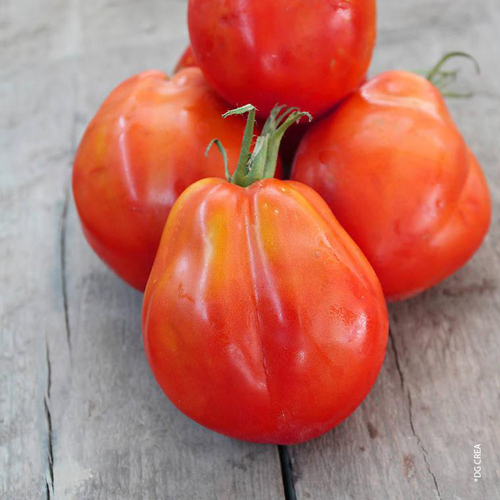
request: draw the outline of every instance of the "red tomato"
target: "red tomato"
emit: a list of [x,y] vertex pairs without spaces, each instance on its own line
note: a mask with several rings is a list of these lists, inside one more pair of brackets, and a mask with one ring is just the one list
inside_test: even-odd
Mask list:
[[143,325],[145,349],[154,374],[165,393],[180,410],[204,426],[229,436],[249,441],[288,444],[304,441],[319,436],[339,423],[355,410],[371,389],[382,364],[387,340],[388,322],[384,297],[377,278],[364,256],[336,220],[322,199],[311,189],[300,183],[267,179],[243,188],[219,179],[207,179],[198,182],[186,190],[176,203],[170,214],[146,291],[143,309]]
[[255,0],[251,2],[236,0],[189,0],[188,22],[193,52],[208,81],[230,102],[236,104],[254,103],[261,115],[267,115],[276,103],[285,103],[308,111],[316,117],[326,112],[358,86],[365,74],[370,62],[376,35],[376,0]]
[[73,174],[73,191],[76,204],[86,237],[93,249],[118,275],[135,288],[144,290],[168,214],[177,197],[192,183],[207,176],[224,177],[224,169],[216,150],[205,159],[205,149],[212,138],[217,137],[226,145],[230,164],[236,164],[245,123],[241,117],[222,119],[221,114],[229,108],[207,84],[198,68],[184,69],[170,80],[161,71],[149,71],[135,76],[124,82],[111,93],[89,125],[80,145],[75,160]]
[[199,181],[187,189],[176,202],[169,216],[145,294],[143,309],[144,344],[150,365],[161,388],[179,409],[202,425],[229,436],[249,441],[288,444],[304,441],[323,434],[351,414],[366,396],[374,383],[384,358],[388,332],[387,309],[379,281],[365,257],[340,225],[319,195],[303,184],[272,179],[259,180],[245,187],[214,178]]
[[[280,158],[282,159],[284,168],[284,178],[289,178],[294,159],[301,141],[311,125],[302,120],[299,125],[290,129],[283,139],[280,151]],[[367,77],[365,76],[362,81],[362,84],[366,83]]]
[[197,67],[197,64],[194,57],[191,46],[188,46],[183,53],[176,66],[174,70],[174,74],[185,68],[190,67]]
[[479,165],[454,124],[438,89],[423,77],[400,71],[390,71],[372,79],[345,101],[335,113],[313,126],[302,142],[295,160],[292,178],[310,185],[322,195],[342,225],[356,242],[374,267],[388,300],[398,300],[412,296],[438,283],[459,269],[477,250],[487,232],[491,217],[491,204],[487,185]]

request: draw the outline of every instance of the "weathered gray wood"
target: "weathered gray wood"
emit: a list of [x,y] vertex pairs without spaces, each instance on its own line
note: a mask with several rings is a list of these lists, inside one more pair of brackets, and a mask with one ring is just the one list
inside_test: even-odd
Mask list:
[[[436,288],[411,301],[391,306],[391,337],[385,366],[374,390],[356,414],[333,432],[314,442],[290,448],[296,475],[296,490],[298,499],[412,499],[475,500],[500,498],[500,226],[498,216],[500,205],[500,143],[497,138],[500,127],[500,85],[498,31],[500,27],[500,3],[489,0],[425,0],[413,1],[379,0],[380,33],[372,73],[394,68],[419,69],[428,67],[449,50],[467,50],[479,58],[483,71],[480,79],[464,63],[464,87],[475,88],[474,100],[448,102],[459,127],[482,163],[490,182],[495,213],[491,232],[484,246],[466,268]],[[483,477],[474,483],[474,444],[482,444]]]
[[[46,498],[67,499],[272,499],[284,497],[276,448],[240,443],[204,430],[180,414],[164,397],[151,376],[143,354],[140,331],[140,295],[127,287],[100,263],[83,240],[69,191],[71,156],[84,127],[106,94],[121,80],[142,69],[170,69],[186,44],[185,1],[165,0],[0,0],[0,381],[0,498],[9,500]],[[355,415],[331,433],[308,444],[291,447],[298,499],[500,499],[500,335],[500,227],[497,215],[485,246],[465,269],[442,285],[407,303],[391,306],[391,338],[386,362],[375,389]],[[449,102],[456,121],[486,169],[497,211],[500,203],[500,126],[499,47],[500,5],[492,0],[379,0],[380,32],[372,73],[396,67],[408,69],[426,68],[447,50],[465,49],[477,55],[484,70],[481,79],[465,74],[465,84],[477,87],[475,100]],[[483,479],[473,482],[473,445],[479,443],[483,446]]]
[[22,71],[0,83],[1,114],[0,143],[1,192],[0,197],[0,284],[0,497],[9,499],[40,498],[46,494],[46,482],[50,482],[48,463],[51,452],[48,439],[51,423],[45,406],[50,404],[49,346],[51,339],[63,338],[65,329],[60,288],[59,239],[64,188],[67,177],[65,173],[71,146],[72,113],[73,99],[69,75],[60,72],[56,74],[48,69],[37,71]]
[[179,413],[161,393],[148,368],[143,351],[140,324],[141,295],[124,285],[95,257],[82,236],[69,189],[72,155],[85,126],[108,92],[124,78],[149,68],[170,69],[186,44],[185,1],[61,1],[12,0],[0,3],[0,77],[0,162],[1,172],[0,281],[2,289],[0,297],[0,498],[11,500],[46,498],[67,499],[217,499],[284,498],[277,448],[273,446],[257,446],[230,440],[202,428]]

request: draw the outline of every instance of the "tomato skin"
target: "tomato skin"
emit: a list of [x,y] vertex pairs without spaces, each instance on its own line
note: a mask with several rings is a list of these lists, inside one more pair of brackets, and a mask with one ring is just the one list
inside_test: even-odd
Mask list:
[[412,296],[440,282],[462,267],[478,248],[487,233],[491,218],[491,203],[488,188],[480,167],[454,124],[438,89],[424,78],[407,72],[391,71],[373,78],[342,104],[336,112],[311,128],[301,144],[294,163],[292,178],[310,185],[321,194],[345,229],[357,243],[373,266],[389,300],[401,300]]
[[158,383],[169,398],[182,412],[201,424],[222,434],[248,441],[285,444],[301,442],[323,434],[351,414],[367,395],[376,379],[384,358],[388,332],[387,308],[379,282],[367,260],[339,224],[322,199],[311,188],[295,182],[266,179],[243,188],[218,179],[205,179],[189,187],[177,201],[169,216],[144,298],[143,311],[144,344],[148,359]]
[[154,260],[165,222],[172,205],[185,188],[196,181],[207,176],[224,177],[223,161],[214,148],[206,159],[204,153],[211,139],[218,137],[226,147],[230,165],[237,163],[245,121],[239,117],[221,118],[221,114],[230,109],[209,86],[198,68],[190,68],[180,72],[170,80],[161,71],[148,71],[132,77],[116,88],[105,101],[89,125],[77,151],[73,172],[73,192],[78,211],[87,240],[99,256],[130,285],[140,290],[144,289]]
[[359,85],[369,66],[376,36],[376,0],[289,0],[190,0],[188,14],[191,43],[197,61],[211,85],[232,104],[241,105],[250,102],[256,106],[262,116],[267,116],[276,103],[294,106],[309,112],[316,118],[330,109]]
[[174,74],[177,73],[183,69],[190,67],[196,67],[198,66],[194,57],[191,46],[188,46],[183,53],[180,58],[174,70]]
[[[280,157],[283,163],[284,171],[284,178],[289,179],[290,177],[292,165],[299,146],[304,136],[312,124],[303,119],[298,124],[290,128],[284,136],[280,148]],[[365,76],[361,83],[362,85],[366,83],[367,77]]]

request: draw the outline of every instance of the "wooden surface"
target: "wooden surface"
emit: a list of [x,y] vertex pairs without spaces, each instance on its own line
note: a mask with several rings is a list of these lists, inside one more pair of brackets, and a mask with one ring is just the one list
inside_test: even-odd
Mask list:
[[[81,234],[69,188],[72,157],[83,130],[104,97],[121,79],[148,68],[171,69],[187,40],[184,0],[0,0],[0,499],[278,499],[285,498],[278,448],[237,442],[205,430],[179,413],[163,396],[150,373],[143,353],[140,329],[141,295],[127,287],[94,256]],[[379,42],[371,73],[393,68],[425,69],[447,50],[463,49],[475,54],[484,70],[480,78],[464,75],[464,85],[476,88],[474,100],[448,102],[459,127],[483,164],[495,200],[494,224],[485,245],[467,267],[441,285],[414,300],[391,306],[391,335],[387,359],[375,389],[354,416],[319,440],[289,448],[297,499],[434,499],[451,500],[500,499],[500,227],[497,213],[500,201],[500,42],[500,4],[494,0],[379,0]],[[474,483],[474,447],[481,443],[483,477]],[[295,491],[286,487],[288,499]]]

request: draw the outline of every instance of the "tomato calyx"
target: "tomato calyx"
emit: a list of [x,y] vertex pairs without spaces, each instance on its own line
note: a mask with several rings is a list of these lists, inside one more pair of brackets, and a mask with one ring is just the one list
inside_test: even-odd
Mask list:
[[257,136],[252,153],[251,148],[254,138],[254,129],[256,121],[256,107],[248,103],[247,105],[231,110],[222,115],[223,119],[229,116],[248,114],[246,126],[243,137],[240,155],[236,169],[232,176],[229,171],[227,156],[224,146],[219,139],[215,138],[209,144],[205,153],[206,156],[214,143],[223,157],[226,177],[229,182],[242,187],[247,187],[257,181],[267,178],[274,178],[276,169],[280,143],[287,129],[292,125],[299,122],[301,118],[305,116],[311,121],[313,117],[308,113],[302,111],[295,107],[288,107],[284,105],[276,105],[272,110],[263,128],[261,136]]
[[444,70],[443,67],[450,59],[463,58],[470,60],[474,65],[477,75],[481,72],[479,64],[473,56],[465,52],[456,51],[445,54],[432,69],[424,73],[425,78],[438,88],[444,97],[459,98],[469,98],[473,96],[472,92],[463,93],[446,90],[450,84],[456,82],[459,71],[458,69],[452,70]]

